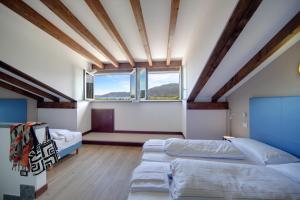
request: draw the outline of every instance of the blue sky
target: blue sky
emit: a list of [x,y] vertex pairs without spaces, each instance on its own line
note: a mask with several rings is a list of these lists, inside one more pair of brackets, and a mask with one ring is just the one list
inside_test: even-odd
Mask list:
[[[116,75],[96,75],[95,78],[95,95],[101,95],[106,94],[112,92],[130,92],[130,75],[128,74],[120,74]],[[149,73],[148,76],[148,87],[150,88],[170,83],[178,83],[179,81],[179,74],[177,73]],[[145,87],[144,85],[145,81],[141,81],[141,89]],[[141,75],[141,79],[145,79],[145,75],[143,72]]]

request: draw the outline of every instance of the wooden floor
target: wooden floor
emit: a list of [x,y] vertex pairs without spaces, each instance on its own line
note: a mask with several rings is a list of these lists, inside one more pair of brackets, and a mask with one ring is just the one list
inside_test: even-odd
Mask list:
[[135,147],[111,146],[91,145],[84,145],[80,150],[78,155],[70,156],[66,158],[47,173],[48,190],[37,200],[126,200],[128,195],[129,181],[132,170],[137,166],[140,161],[141,153],[141,147]]

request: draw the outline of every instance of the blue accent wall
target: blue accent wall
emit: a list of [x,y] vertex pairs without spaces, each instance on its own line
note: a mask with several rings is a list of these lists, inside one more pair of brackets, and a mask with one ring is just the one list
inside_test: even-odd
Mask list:
[[257,98],[250,98],[250,111],[249,115],[250,125],[250,137],[268,144],[300,157],[300,97],[261,97]]
[[23,123],[27,121],[27,100],[25,99],[0,99],[0,123],[4,123],[2,122],[9,123]]

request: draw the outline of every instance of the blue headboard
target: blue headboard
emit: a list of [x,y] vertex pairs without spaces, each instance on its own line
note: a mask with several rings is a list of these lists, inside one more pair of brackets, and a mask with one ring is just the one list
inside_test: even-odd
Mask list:
[[1,122],[10,123],[23,123],[27,121],[27,100],[25,99],[0,99],[0,124]]
[[250,137],[257,140],[278,148],[295,155],[295,156],[300,157],[300,97],[260,97],[256,98],[251,98],[250,101],[249,111],[250,129]]

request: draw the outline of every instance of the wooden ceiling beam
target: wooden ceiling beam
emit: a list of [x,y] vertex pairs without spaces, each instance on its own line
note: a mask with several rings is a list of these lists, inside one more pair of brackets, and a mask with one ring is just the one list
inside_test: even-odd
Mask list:
[[192,110],[225,110],[229,109],[229,107],[228,102],[215,102],[217,103],[209,102],[188,102],[187,105],[187,109]]
[[171,10],[170,17],[169,32],[168,36],[167,53],[167,59],[166,64],[169,65],[171,60],[172,49],[174,41],[175,32],[177,20],[178,12],[179,8],[180,0],[172,0],[171,3]]
[[7,7],[24,18],[41,29],[61,42],[70,48],[90,61],[99,67],[99,68],[103,67],[103,65],[101,61],[88,51],[80,45],[70,37],[54,25],[41,15],[24,2],[19,0],[1,0],[0,2]]
[[62,93],[46,84],[45,84],[29,75],[7,64],[2,61],[0,61],[0,68],[4,69],[12,73],[29,81],[41,87],[45,88],[45,89],[50,91],[64,98],[73,102],[76,102],[76,100]]
[[134,13],[135,18],[142,41],[145,51],[149,65],[152,66],[152,59],[150,47],[148,38],[145,25],[142,11],[141,7],[140,0],[130,0],[131,5],[133,13]]
[[214,102],[216,102],[231,89],[241,81],[267,59],[280,48],[289,40],[294,36],[300,32],[300,12],[299,12],[271,39],[258,53],[257,53],[230,79],[226,84],[213,95],[212,100]]
[[59,98],[38,88],[35,87],[16,78],[4,73],[0,71],[0,79],[1,79],[9,83],[17,86],[40,96],[42,96],[57,102],[59,102]]
[[9,84],[0,80],[0,87],[4,88],[5,89],[9,90],[27,97],[34,99],[39,102],[43,102],[44,100],[43,98],[39,96],[22,89],[15,86]]
[[[147,69],[151,71],[152,70],[159,71],[157,70],[166,71],[179,70],[182,65],[182,61],[180,60],[171,60],[170,64],[168,65],[166,65],[166,61],[153,61],[152,66],[150,66],[148,62],[137,62],[135,63],[135,67],[147,68]],[[101,73],[120,72],[128,72],[132,71],[132,67],[130,63],[119,63],[119,68],[114,68],[113,65],[109,64],[104,64],[104,68],[100,70],[97,71]],[[91,66],[95,69],[97,69],[93,66]]]
[[225,56],[248,22],[262,1],[263,0],[239,0],[239,1],[232,14],[214,48],[196,83],[187,101],[189,102],[193,102],[204,87]]
[[[126,45],[121,36],[114,25],[112,21],[107,13],[105,9],[99,0],[85,0],[86,3],[92,11],[96,17],[104,27],[109,34],[117,44],[119,46],[123,53],[126,57],[131,66],[134,67],[135,62],[129,50]],[[46,1],[50,1],[52,0],[48,0]]]
[[107,59],[116,67],[118,67],[118,61],[113,56],[98,40],[72,13],[60,0],[41,0],[48,8],[67,24],[84,39],[101,54]]

